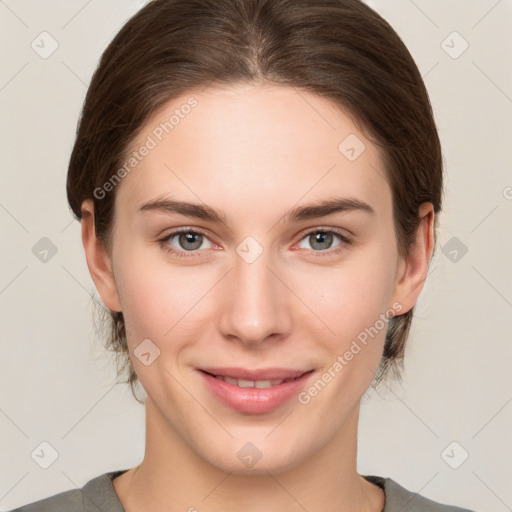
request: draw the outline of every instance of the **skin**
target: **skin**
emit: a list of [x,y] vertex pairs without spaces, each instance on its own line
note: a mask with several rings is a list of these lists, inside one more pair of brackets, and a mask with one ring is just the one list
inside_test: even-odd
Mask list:
[[[140,148],[154,129],[193,95],[199,103],[117,186],[112,254],[108,254],[93,230],[94,209],[91,199],[83,202],[82,237],[89,270],[105,306],[124,313],[131,359],[146,394],[146,451],[142,462],[113,481],[115,491],[127,512],[139,510],[260,511],[381,511],[384,505],[384,492],[357,473],[357,434],[360,400],[371,383],[383,352],[385,327],[306,405],[294,398],[268,414],[246,414],[230,409],[210,394],[196,368],[203,366],[284,367],[316,370],[314,382],[342,355],[365,328],[374,325],[382,313],[399,304],[401,314],[413,308],[423,287],[433,249],[433,209],[430,203],[422,204],[416,241],[406,259],[399,258],[393,226],[391,194],[378,148],[359,131],[349,116],[324,98],[290,88],[264,84],[248,84],[199,91],[174,99],[153,115],[132,146]],[[296,223],[286,222],[285,213],[292,208],[334,196],[358,198],[372,206],[375,216],[361,211],[340,212]],[[149,200],[171,195],[174,200],[202,203],[224,211],[228,226],[174,213],[138,212],[138,207]],[[181,258],[169,252],[157,241],[178,228],[194,228],[205,232],[193,250],[177,235],[166,244],[192,257]],[[367,147],[358,158],[350,162],[337,147],[350,134],[355,134]],[[355,235],[349,246],[336,236],[317,246],[310,232],[318,228],[330,228]],[[235,250],[251,234],[264,250],[254,262],[248,263]],[[161,354],[147,367],[133,353],[143,339],[151,339]],[[248,441],[263,454],[254,468],[245,467],[236,455]]]

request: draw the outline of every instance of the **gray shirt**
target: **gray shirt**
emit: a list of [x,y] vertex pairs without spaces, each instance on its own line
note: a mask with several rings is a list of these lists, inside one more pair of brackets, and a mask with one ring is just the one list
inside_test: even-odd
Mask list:
[[[80,489],[72,489],[18,508],[10,512],[125,512],[113,488],[112,480],[127,470],[119,470],[101,475],[90,480]],[[385,505],[382,512],[474,512],[470,510],[439,503],[407,490],[390,478],[368,475],[363,475],[367,480],[384,489],[385,495]]]

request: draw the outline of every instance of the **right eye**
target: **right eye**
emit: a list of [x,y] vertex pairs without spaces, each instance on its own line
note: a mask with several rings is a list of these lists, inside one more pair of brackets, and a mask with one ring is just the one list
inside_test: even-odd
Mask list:
[[[202,248],[211,248],[212,244],[207,237],[206,234],[196,230],[190,229],[181,229],[172,232],[164,237],[165,238],[159,240],[160,245],[168,252],[174,254],[179,257],[193,257],[195,252]],[[203,243],[206,239],[211,245],[208,247],[202,247]],[[177,246],[171,242],[175,241],[179,245]],[[193,254],[186,254],[187,252]]]

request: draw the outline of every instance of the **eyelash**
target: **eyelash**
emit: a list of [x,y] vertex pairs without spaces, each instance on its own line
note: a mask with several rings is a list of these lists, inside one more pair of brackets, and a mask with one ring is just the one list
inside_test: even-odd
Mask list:
[[[172,232],[158,241],[161,247],[169,253],[181,258],[195,257],[194,253],[198,253],[198,250],[191,251],[177,250],[169,245],[167,242],[177,235],[184,234],[200,234],[208,239],[208,235],[200,230],[194,229],[181,229]],[[342,243],[340,243],[334,250],[312,251],[316,253],[325,253],[329,255],[334,255],[340,253],[347,246],[352,244],[352,237],[342,233],[337,230],[332,229],[316,228],[304,234],[304,236],[299,240],[301,241],[312,234],[320,233],[329,234],[333,234],[339,237]],[[318,254],[321,258],[322,254]]]

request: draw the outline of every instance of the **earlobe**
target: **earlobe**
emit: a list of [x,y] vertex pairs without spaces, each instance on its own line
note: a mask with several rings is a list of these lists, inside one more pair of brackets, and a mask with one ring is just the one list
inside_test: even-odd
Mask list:
[[434,242],[434,213],[432,203],[423,203],[419,209],[420,222],[417,230],[415,242],[413,243],[405,260],[401,260],[397,274],[391,303],[398,302],[402,305],[401,315],[410,310],[415,305],[422,290],[428,273],[428,269],[433,250]]
[[81,234],[88,268],[99,294],[105,306],[111,310],[120,312],[122,309],[112,269],[112,261],[102,241],[97,238],[94,223],[94,204],[92,199],[87,199],[82,204]]

